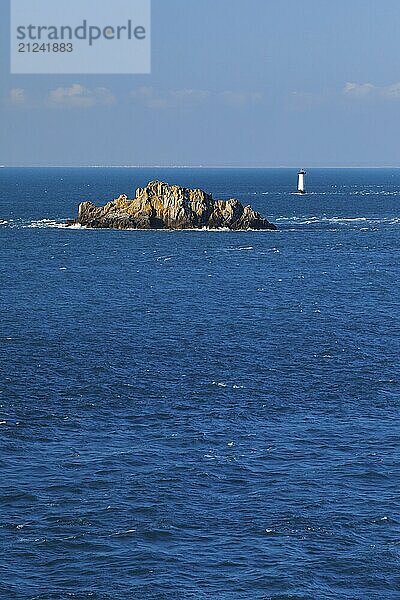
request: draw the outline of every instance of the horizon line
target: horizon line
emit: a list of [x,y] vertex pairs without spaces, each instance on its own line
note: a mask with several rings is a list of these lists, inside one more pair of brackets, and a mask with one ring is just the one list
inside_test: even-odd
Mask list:
[[[7,169],[19,168],[38,169],[45,168],[64,169],[62,168],[77,169],[99,168],[104,169],[119,169],[123,168],[132,169],[219,169],[223,170],[242,169],[263,169],[267,170],[278,169],[298,169],[301,167],[284,165],[274,166],[260,166],[214,165],[89,165],[67,165],[0,165],[0,168]],[[334,166],[330,165],[328,166],[305,166],[306,169],[394,169],[400,169],[400,166],[388,165],[374,165]]]

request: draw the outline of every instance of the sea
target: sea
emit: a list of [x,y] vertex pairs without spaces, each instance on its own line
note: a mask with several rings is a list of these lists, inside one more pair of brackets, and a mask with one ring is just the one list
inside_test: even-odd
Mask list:
[[[34,168],[1,168],[0,173],[0,600],[398,600],[400,596],[400,169],[309,169],[306,177],[307,195],[296,195],[296,169]],[[277,231],[124,231],[65,228],[64,221],[77,215],[78,203],[88,200],[101,204],[124,193],[131,197],[151,180],[205,189],[217,198],[235,198],[254,207],[279,227]]]

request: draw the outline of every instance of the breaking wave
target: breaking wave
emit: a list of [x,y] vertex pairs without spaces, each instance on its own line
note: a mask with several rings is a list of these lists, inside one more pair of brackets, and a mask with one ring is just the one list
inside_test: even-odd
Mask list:
[[372,227],[398,225],[400,222],[400,217],[365,217],[357,216],[359,217],[323,216],[310,216],[305,215],[301,216],[293,216],[289,217],[283,216],[276,217],[272,219],[276,224],[283,226],[289,225],[294,226],[327,226],[331,225],[338,226],[358,226],[362,225],[363,227],[367,226]]
[[69,228],[81,228],[81,225],[75,225],[71,227],[66,225],[65,223],[50,219],[43,219],[39,220],[33,221],[27,224],[22,225],[23,228],[56,228],[60,229]]

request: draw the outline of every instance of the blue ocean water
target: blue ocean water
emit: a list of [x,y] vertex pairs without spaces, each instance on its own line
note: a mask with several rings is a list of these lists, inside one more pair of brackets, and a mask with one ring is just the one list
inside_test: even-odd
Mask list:
[[[296,171],[290,170],[124,169],[0,169],[0,276],[1,280],[0,381],[0,598],[10,600],[250,600],[400,599],[400,477],[399,384],[400,170],[312,170],[307,174],[308,195],[295,196]],[[62,221],[75,215],[80,201],[104,202],[125,192],[129,195],[152,179],[202,188],[221,198],[235,197],[252,205],[280,227],[278,232],[169,232],[99,231],[63,228]]]

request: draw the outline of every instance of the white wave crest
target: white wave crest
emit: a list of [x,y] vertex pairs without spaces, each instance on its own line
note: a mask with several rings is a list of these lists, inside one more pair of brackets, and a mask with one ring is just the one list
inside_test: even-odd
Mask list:
[[394,225],[400,223],[400,218],[396,217],[385,217],[381,218],[377,217],[345,217],[335,216],[329,217],[325,215],[321,216],[308,216],[305,215],[301,216],[293,216],[289,217],[283,216],[275,217],[274,220],[277,223],[300,226],[307,225],[322,225],[326,224],[343,225],[362,224],[363,226],[368,225],[375,227],[378,225]]
[[50,219],[41,219],[43,220],[38,220],[30,222],[29,224],[23,225],[23,228],[48,228],[69,229],[81,229],[83,228],[80,224],[68,225],[65,223]]

